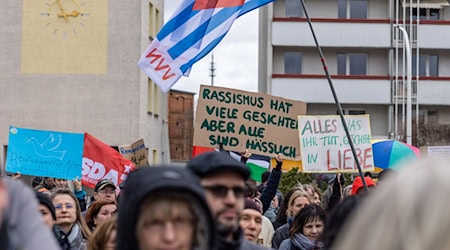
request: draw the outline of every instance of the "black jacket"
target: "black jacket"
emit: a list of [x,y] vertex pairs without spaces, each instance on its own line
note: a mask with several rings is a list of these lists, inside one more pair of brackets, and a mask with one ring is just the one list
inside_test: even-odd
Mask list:
[[218,235],[216,243],[217,250],[268,250],[270,249],[262,245],[258,245],[252,242],[248,241],[244,239],[243,233],[241,228],[239,228],[239,230],[235,233],[233,238],[236,238],[232,241],[228,241]]
[[118,211],[118,220],[116,244],[116,250],[139,249],[135,230],[141,205],[145,198],[157,192],[174,191],[184,194],[189,194],[192,198],[192,205],[198,218],[196,236],[200,236],[205,239],[203,245],[197,246],[194,249],[205,250],[209,250],[214,249],[215,234],[213,218],[205,199],[203,191],[197,178],[190,173],[187,169],[178,167],[161,166],[151,167],[141,168],[131,172],[126,181],[122,193]]

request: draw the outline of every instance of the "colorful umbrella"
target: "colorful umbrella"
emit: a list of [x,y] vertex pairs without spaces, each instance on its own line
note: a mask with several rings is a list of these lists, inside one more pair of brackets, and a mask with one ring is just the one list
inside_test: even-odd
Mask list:
[[420,155],[420,150],[413,146],[399,141],[391,140],[387,140],[383,141],[380,141],[372,144],[373,156],[375,168],[376,167],[384,169],[390,168],[394,169],[398,169],[402,166],[405,161],[411,161],[409,160],[419,159]]

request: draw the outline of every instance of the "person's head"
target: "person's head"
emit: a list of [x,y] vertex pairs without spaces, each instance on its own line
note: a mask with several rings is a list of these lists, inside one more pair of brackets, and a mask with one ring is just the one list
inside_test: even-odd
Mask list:
[[245,183],[246,188],[246,192],[245,196],[248,197],[254,198],[259,196],[258,190],[257,188],[256,181],[253,181],[255,180],[249,178]]
[[[359,194],[367,192],[366,191],[364,187],[363,182],[360,176],[357,176],[354,180],[352,185],[352,189],[351,194],[354,195]],[[374,181],[369,177],[364,177],[366,184],[369,189],[372,188],[376,187],[376,185]]]
[[113,181],[109,179],[104,179],[97,182],[97,183],[94,189],[94,198],[96,201],[101,200],[105,200],[116,201],[116,187]]
[[356,211],[351,216],[349,223],[345,224],[332,249],[345,249],[350,250],[363,249],[367,250],[384,249],[409,250],[436,249],[450,249],[450,238],[448,234],[450,230],[450,216],[447,195],[450,191],[450,165],[447,159],[432,158],[430,157],[405,166],[387,179],[373,192],[367,195]]
[[42,214],[44,222],[50,229],[54,226],[56,219],[56,215],[55,208],[48,195],[44,193],[38,192],[36,192],[36,197],[39,203],[38,207],[41,214]]
[[117,220],[115,216],[111,217],[103,223],[98,226],[93,233],[88,241],[88,250],[116,250],[116,236],[117,232],[116,231]]
[[128,176],[123,193],[123,199],[119,205],[118,220],[117,249],[198,249],[203,250],[212,249],[214,242],[214,222],[198,179],[185,169],[176,167],[160,166],[161,167],[142,168],[135,170]]
[[59,188],[64,189],[68,188],[68,184],[67,180],[58,178],[54,178],[54,184],[55,188]]
[[315,185],[305,184],[304,186],[303,184],[303,189],[309,194],[311,202],[312,203],[320,205],[322,197],[322,193],[320,189]]
[[287,221],[288,210],[289,204],[290,199],[294,192],[300,190],[299,188],[292,188],[294,189],[290,189],[286,194],[280,205],[279,211],[278,211],[276,220],[281,223],[286,223]]
[[43,179],[40,177],[34,177],[32,181],[32,187],[34,188],[39,185],[42,181]]
[[241,215],[240,222],[240,226],[243,230],[245,239],[256,243],[259,235],[262,229],[262,214],[261,207],[256,203],[254,199],[250,198],[246,198],[245,203],[244,210],[242,210]]
[[261,174],[261,181],[264,186],[267,182],[270,175],[270,172],[268,171],[264,172]]
[[62,230],[66,233],[70,231],[74,224],[78,224],[79,225],[83,235],[83,237],[87,239],[90,235],[90,232],[86,223],[81,213],[81,209],[77,199],[74,194],[70,190],[64,189],[56,189],[50,197],[55,208],[56,216],[56,225],[60,226]]
[[288,218],[292,218],[296,216],[302,208],[311,203],[310,200],[310,196],[306,193],[303,191],[297,190],[290,196],[287,210],[286,211]]
[[187,168],[195,174],[201,179],[201,184],[205,191],[206,199],[216,221],[216,229],[220,235],[227,237],[231,237],[234,232],[239,229],[239,216],[244,207],[245,183],[250,174],[249,169],[242,163],[234,159],[227,153],[214,151],[201,154],[193,158],[188,164]]
[[89,206],[89,207],[86,213],[85,219],[87,224],[92,231],[95,228],[103,222],[109,219],[116,213],[117,209],[117,205],[114,201],[108,200],[99,200],[94,202]]
[[345,188],[344,186],[343,193],[343,197],[345,198],[351,196],[352,190],[352,184],[349,185],[348,184]]
[[325,210],[318,205],[314,204],[310,204],[305,206],[295,217],[290,227],[289,233],[291,237],[298,233],[302,234],[311,241],[317,241],[320,235],[323,231],[326,220],[326,214]]
[[45,184],[46,184],[52,188],[56,186],[55,185],[54,178],[50,177],[44,177],[44,180]]

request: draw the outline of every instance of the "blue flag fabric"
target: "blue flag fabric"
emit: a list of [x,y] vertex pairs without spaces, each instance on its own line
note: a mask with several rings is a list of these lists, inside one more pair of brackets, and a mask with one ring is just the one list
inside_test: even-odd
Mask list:
[[6,171],[14,173],[20,173],[26,175],[50,177],[66,179],[72,180],[77,178],[81,179],[82,160],[84,141],[84,134],[50,131],[22,128],[11,126],[9,130],[9,135],[6,164]]
[[155,39],[144,52],[139,60],[138,65],[146,74],[150,78],[154,81],[163,92],[167,92],[182,76],[188,76],[191,69],[192,65],[205,56],[222,40],[231,27],[236,18],[250,11],[269,3],[274,0],[184,0],[175,12],[172,17],[162,28]]

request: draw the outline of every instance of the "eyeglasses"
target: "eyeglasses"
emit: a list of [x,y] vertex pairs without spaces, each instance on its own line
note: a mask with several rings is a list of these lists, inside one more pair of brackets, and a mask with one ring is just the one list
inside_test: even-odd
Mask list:
[[103,194],[114,195],[116,193],[115,190],[101,190],[99,191],[98,192],[98,193]]
[[57,204],[54,206],[56,210],[64,209],[63,208],[64,206],[66,209],[70,209],[74,208],[74,205],[70,203],[65,203],[67,204]]
[[209,191],[215,196],[221,198],[225,198],[228,194],[229,191],[232,190],[234,194],[234,196],[240,198],[244,197],[244,196],[246,192],[246,188],[242,186],[229,187],[221,185],[213,185],[209,186],[203,186],[204,189]]

